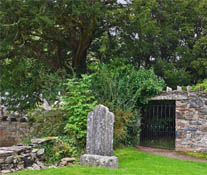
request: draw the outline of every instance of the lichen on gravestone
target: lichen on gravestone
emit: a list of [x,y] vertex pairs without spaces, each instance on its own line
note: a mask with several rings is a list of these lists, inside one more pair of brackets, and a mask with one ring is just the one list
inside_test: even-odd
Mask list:
[[103,105],[99,104],[101,105],[96,106],[93,111],[88,114],[87,129],[87,137],[86,150],[86,154],[82,155],[80,159],[81,165],[87,166],[93,166],[107,168],[113,169],[117,169],[118,167],[118,158],[114,156],[113,155],[113,142],[114,122],[114,118],[115,118],[113,113],[109,111],[109,109]]
[[112,156],[113,154],[113,132],[114,118],[114,114],[111,112],[108,111],[110,110],[106,107],[102,105],[98,105],[94,110],[88,114],[87,136],[86,154],[92,154],[106,156]]

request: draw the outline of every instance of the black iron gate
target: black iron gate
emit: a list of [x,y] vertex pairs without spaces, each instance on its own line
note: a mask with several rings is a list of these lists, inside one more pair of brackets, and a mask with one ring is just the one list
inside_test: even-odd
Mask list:
[[175,101],[171,100],[162,100],[160,101],[150,101],[144,115],[143,115],[142,119],[141,130],[140,145],[145,146],[161,148],[174,149],[175,147]]

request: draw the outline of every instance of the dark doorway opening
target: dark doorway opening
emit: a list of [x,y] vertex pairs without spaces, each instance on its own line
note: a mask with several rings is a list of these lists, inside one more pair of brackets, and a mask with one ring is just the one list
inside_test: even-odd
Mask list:
[[175,112],[176,108],[175,101],[173,100],[153,100],[155,101],[150,101],[142,118],[141,126],[140,145],[143,146],[153,147],[160,148],[171,149],[175,149]]

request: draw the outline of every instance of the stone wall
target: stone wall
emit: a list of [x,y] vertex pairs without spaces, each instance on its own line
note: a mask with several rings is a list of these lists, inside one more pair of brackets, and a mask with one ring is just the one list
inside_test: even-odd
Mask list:
[[30,129],[28,123],[24,122],[18,122],[4,121],[0,121],[0,147],[4,147],[11,146],[18,143],[19,142],[26,138],[27,134],[28,134]]
[[6,173],[15,172],[19,170],[28,169],[44,169],[45,167],[43,163],[42,162],[44,154],[44,149],[37,149],[32,146],[14,146],[12,147],[1,147],[0,150],[0,174],[2,173]]
[[158,96],[153,98],[152,100],[175,100],[176,102],[176,142],[175,147],[176,151],[190,151],[203,152],[207,152],[207,93],[203,92],[187,92],[174,91],[170,92],[165,92]]

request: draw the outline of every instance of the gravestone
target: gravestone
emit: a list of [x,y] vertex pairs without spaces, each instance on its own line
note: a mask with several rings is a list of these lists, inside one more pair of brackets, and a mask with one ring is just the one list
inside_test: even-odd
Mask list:
[[87,139],[86,150],[86,154],[82,155],[80,161],[81,161],[81,165],[93,166],[113,169],[118,168],[118,158],[114,156],[113,155],[113,141],[114,119],[114,113],[110,112],[108,108],[102,105],[99,105],[95,107],[93,111],[88,114],[87,129]]

